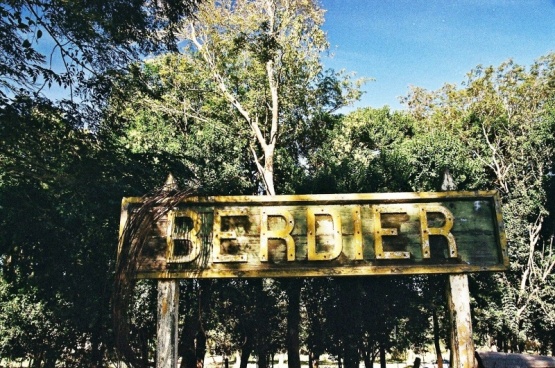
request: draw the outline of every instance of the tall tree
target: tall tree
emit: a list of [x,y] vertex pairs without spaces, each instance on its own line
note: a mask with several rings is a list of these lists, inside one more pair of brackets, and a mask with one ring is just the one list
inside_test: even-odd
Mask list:
[[[99,160],[103,153],[90,133],[76,129],[60,110],[46,102],[18,98],[0,112],[0,205],[2,209],[0,245],[0,278],[7,283],[3,301],[8,303],[10,292],[14,294],[12,301],[25,300],[20,312],[31,311],[21,323],[22,328],[27,324],[36,324],[37,336],[32,345],[9,351],[8,358],[32,358],[36,366],[53,366],[57,361],[79,361],[100,364],[104,358],[100,342],[108,343],[105,331],[107,320],[106,308],[109,298],[106,287],[109,279],[109,264],[113,246],[113,230],[109,229],[109,208],[117,209],[117,202],[109,200],[106,191],[110,180],[95,179],[108,173],[110,164]],[[86,341],[91,344],[93,357],[77,345]],[[10,329],[1,328],[0,341],[9,341]]]
[[265,193],[272,195],[276,194],[274,175],[275,152],[281,141],[284,147],[286,140],[293,147],[291,139],[317,112],[334,110],[349,103],[359,95],[359,90],[346,79],[341,79],[337,74],[323,74],[320,56],[328,46],[322,27],[323,21],[323,12],[314,1],[296,1],[263,0],[259,1],[234,1],[208,2],[200,6],[195,18],[184,22],[180,35],[184,41],[184,55],[193,55],[200,59],[200,66],[213,80],[215,92],[219,93],[236,112],[254,136],[250,147]]
[[125,71],[128,65],[146,55],[176,49],[175,31],[178,24],[196,8],[197,0],[176,1],[172,0],[163,1],[123,0],[108,1],[98,0],[70,1],[55,0],[12,0],[0,2],[0,51],[0,106],[7,104],[16,96],[20,94],[64,101],[59,105],[89,124],[97,123],[100,118],[100,111],[105,106],[106,94],[111,90],[114,77]]
[[[429,330],[428,319],[431,315],[424,299],[425,282],[417,278],[387,278],[377,277],[363,281],[359,279],[333,280],[333,286],[325,285],[333,291],[324,292],[316,282],[311,284],[319,295],[323,294],[323,305],[307,301],[310,315],[323,315],[324,326],[310,318],[309,340],[314,346],[314,350],[318,352],[318,345],[325,344],[327,350],[341,359],[345,367],[357,367],[362,358],[367,367],[371,367],[376,357],[380,356],[381,363],[385,366],[385,353],[394,349],[412,348],[418,351],[427,341],[425,334]],[[315,147],[309,156],[310,179],[307,186],[331,193],[402,191],[414,190],[410,175],[417,174],[419,169],[410,170],[417,161],[408,143],[419,138],[415,120],[404,112],[392,112],[387,107],[379,109],[365,108],[357,110],[339,119],[329,131],[320,147]],[[325,337],[313,335],[320,330]],[[372,305],[372,312],[368,313],[368,305]],[[437,156],[442,155],[438,149]]]
[[307,181],[307,190],[329,193],[351,193],[411,190],[410,185],[403,175],[403,168],[406,164],[405,157],[399,154],[399,149],[415,135],[414,120],[400,112],[392,112],[388,107],[379,109],[365,108],[359,109],[339,119],[328,130],[322,144],[311,150],[308,155],[310,177]]
[[[10,321],[8,328],[0,328],[0,346],[3,356],[13,359],[32,359],[36,367],[49,366],[59,363],[86,366],[104,366],[114,355],[114,340],[111,334],[109,309],[118,222],[122,194],[141,195],[154,186],[170,171],[183,175],[183,170],[165,156],[152,153],[156,160],[143,153],[132,153],[124,147],[112,145],[109,139],[82,128],[64,111],[45,100],[20,97],[0,111],[0,206],[2,210],[0,221],[0,277],[4,283],[0,303],[9,307],[0,309],[0,321]],[[35,325],[37,339],[30,337],[30,342],[17,338],[18,328]],[[20,311],[27,314],[24,319],[12,319],[17,300],[22,300]]]
[[[553,271],[555,265],[553,249],[553,215],[548,212],[552,207],[549,191],[553,184],[553,167],[555,148],[555,122],[552,111],[555,95],[553,84],[555,77],[555,56],[551,54],[540,59],[528,69],[509,61],[497,67],[478,67],[469,73],[463,88],[447,85],[433,93],[416,87],[405,100],[410,112],[424,129],[432,134],[448,129],[453,136],[453,142],[462,142],[467,151],[466,160],[482,178],[477,188],[494,188],[499,190],[503,201],[503,212],[506,228],[512,273],[496,275],[497,283],[503,290],[501,303],[503,312],[500,326],[505,326],[512,336],[511,341],[502,342],[503,347],[521,351],[525,341],[534,335],[529,319],[533,317],[535,311],[541,310],[544,320],[552,321],[553,311],[551,307],[552,286],[555,281]],[[454,180],[463,181],[461,175],[453,174]]]
[[[133,89],[131,94],[138,92],[147,99],[132,100],[116,97],[113,101],[118,118],[126,115],[133,126],[125,131],[129,144],[140,141],[146,148],[153,141],[149,126],[153,124],[163,127],[170,142],[176,142],[174,131],[183,133],[186,141],[195,142],[213,126],[219,128],[215,132],[213,146],[201,145],[195,157],[205,161],[194,165],[200,169],[207,166],[215,168],[219,179],[231,183],[255,183],[254,190],[242,187],[251,192],[276,194],[278,187],[293,191],[298,180],[295,174],[310,142],[307,136],[324,127],[321,117],[352,101],[360,95],[356,83],[344,76],[331,72],[323,72],[319,54],[327,48],[324,32],[319,28],[323,22],[323,12],[313,1],[224,1],[201,4],[195,17],[183,23],[180,34],[183,48],[179,54],[169,55],[148,61],[131,76],[131,80],[146,81],[147,90]],[[298,321],[301,281],[288,282],[289,300],[290,363],[300,365],[298,329],[294,322]],[[296,169],[293,173],[282,167],[280,182],[275,181],[275,161]],[[185,143],[184,161],[194,162],[189,146]],[[246,154],[250,155],[250,165],[246,164],[244,159]],[[170,146],[162,144],[157,146],[167,151]],[[199,175],[197,179],[202,183],[206,178]],[[206,160],[207,153],[216,160]],[[231,170],[221,172],[222,167]],[[127,109],[131,114],[121,113]]]
[[133,66],[130,74],[118,80],[118,85],[111,97],[110,108],[105,113],[105,118],[101,128],[118,146],[126,147],[134,153],[147,155],[158,161],[160,156],[171,156],[177,165],[187,169],[190,173],[187,178],[177,178],[195,183],[200,193],[211,194],[235,194],[256,193],[255,168],[248,151],[250,137],[237,121],[235,116],[226,105],[226,100],[214,93],[210,76],[198,69],[195,60],[176,54],[168,54],[145,61],[141,67]]

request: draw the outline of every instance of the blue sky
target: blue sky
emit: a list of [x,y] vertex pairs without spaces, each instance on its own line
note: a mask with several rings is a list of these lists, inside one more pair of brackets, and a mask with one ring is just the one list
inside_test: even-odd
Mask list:
[[354,107],[381,107],[388,104],[392,109],[403,109],[398,98],[407,94],[411,85],[436,90],[446,83],[460,84],[471,69],[480,64],[497,66],[510,58],[519,64],[529,66],[539,57],[555,51],[555,0],[462,0],[458,1],[420,0],[320,0],[323,8],[327,10],[324,28],[327,33],[333,55],[331,59],[324,58],[325,67],[357,72],[357,76],[375,78],[364,87],[366,94]]

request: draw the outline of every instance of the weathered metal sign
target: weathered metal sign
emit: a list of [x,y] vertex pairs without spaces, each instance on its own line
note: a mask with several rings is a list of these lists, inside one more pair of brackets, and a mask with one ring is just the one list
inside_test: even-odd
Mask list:
[[[454,273],[507,270],[508,265],[506,242],[498,197],[495,191],[482,192],[398,193],[327,195],[238,196],[192,197],[180,203],[152,227],[151,238],[139,257],[138,276],[144,278],[163,278],[280,277]],[[141,205],[141,198],[123,198],[121,228],[133,218],[133,211]]]

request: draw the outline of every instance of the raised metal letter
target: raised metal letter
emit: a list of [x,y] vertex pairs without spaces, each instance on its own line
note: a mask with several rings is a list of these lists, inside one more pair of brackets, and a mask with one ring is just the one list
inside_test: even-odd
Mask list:
[[[261,209],[260,238],[260,251],[259,255],[262,262],[268,262],[268,239],[280,239],[285,241],[286,245],[287,261],[295,261],[295,243],[291,233],[294,227],[294,221],[293,217],[289,211],[281,209],[278,207],[267,207]],[[281,229],[276,229],[272,230],[268,229],[268,216],[282,217],[285,222],[285,227]]]
[[213,263],[232,262],[247,262],[247,254],[222,254],[221,243],[223,239],[230,240],[234,239],[240,242],[236,230],[226,231],[221,230],[221,222],[222,217],[244,217],[245,215],[244,210],[234,209],[230,210],[217,210],[214,212],[213,233]]
[[410,252],[392,251],[384,251],[383,246],[383,236],[394,236],[398,235],[397,228],[382,228],[381,219],[381,213],[391,213],[395,214],[402,213],[407,213],[407,210],[402,207],[404,206],[394,205],[376,205],[372,206],[374,230],[374,244],[376,259],[410,259]]
[[[436,205],[425,205],[420,208],[420,221],[422,244],[422,250],[423,258],[430,258],[430,252],[429,235],[439,235],[443,236],[447,239],[449,251],[448,258],[456,258],[458,255],[456,243],[454,237],[450,232],[453,226],[454,220],[453,214],[445,207]],[[445,221],[444,226],[439,228],[429,228],[428,226],[427,213],[439,213],[443,214]]]
[[[190,210],[182,210],[178,211],[170,211],[168,215],[168,223],[166,240],[167,244],[167,263],[186,263],[191,262],[197,258],[200,253],[201,247],[201,241],[197,236],[201,227],[201,221],[197,212]],[[175,240],[186,240],[190,242],[191,247],[188,255],[175,256]],[[188,231],[184,231],[176,226],[176,218],[187,218],[191,220],[193,224],[192,229],[188,229]]]
[[[341,218],[339,212],[333,209],[325,207],[319,208],[307,208],[307,245],[308,261],[325,261],[335,259],[341,254],[342,250]],[[333,240],[331,243],[333,249],[319,253],[316,248],[316,237],[317,233],[316,224],[316,216],[330,216],[332,221],[319,221],[319,235],[325,235],[332,236]],[[323,227],[329,227],[326,229]]]

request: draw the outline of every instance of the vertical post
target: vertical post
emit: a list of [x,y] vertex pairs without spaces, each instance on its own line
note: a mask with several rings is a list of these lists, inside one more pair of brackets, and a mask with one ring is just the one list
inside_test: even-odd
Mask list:
[[449,281],[447,287],[448,308],[450,313],[451,333],[451,341],[450,345],[451,355],[451,367],[456,368],[474,368],[474,347],[472,337],[472,325],[470,309],[470,297],[468,283],[468,277],[465,273],[460,275],[449,275]]
[[178,315],[179,293],[179,284],[178,280],[158,280],[158,287],[157,325],[157,347],[156,368],[176,368],[178,361]]
[[[451,358],[450,367],[455,368],[474,368],[474,354],[475,352],[472,337],[472,323],[470,309],[470,296],[468,284],[468,276],[465,274],[458,274],[449,276],[447,287],[447,295],[448,307],[450,315],[450,321],[451,339],[450,344]],[[441,187],[441,191],[456,190],[455,182],[448,168],[444,168],[443,181]]]
[[[176,368],[178,361],[178,317],[179,295],[179,281],[174,279],[172,280],[162,280],[158,281],[157,330],[157,343],[156,368]],[[177,182],[170,172],[165,182],[163,189],[168,194],[174,191],[178,190]]]

